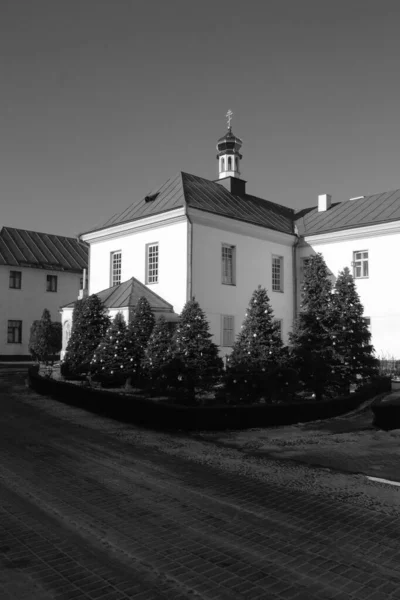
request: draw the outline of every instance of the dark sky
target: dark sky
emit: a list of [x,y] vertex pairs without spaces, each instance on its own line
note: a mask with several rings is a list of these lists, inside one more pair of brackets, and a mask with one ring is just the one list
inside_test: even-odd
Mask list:
[[211,179],[217,178],[216,141],[226,131],[226,110],[234,111],[233,131],[243,139],[242,177],[248,181],[248,192],[294,208],[315,205],[318,193],[332,193],[333,201],[400,188],[400,82],[399,47],[400,3],[381,0],[280,0],[274,1],[158,0],[2,0],[0,4],[0,224],[73,236],[107,219],[181,170]]

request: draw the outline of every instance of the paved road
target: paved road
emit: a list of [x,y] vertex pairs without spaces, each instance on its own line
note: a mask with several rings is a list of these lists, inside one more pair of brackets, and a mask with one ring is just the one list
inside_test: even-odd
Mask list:
[[3,375],[0,379],[0,599],[76,599],[111,600],[134,599],[292,599],[382,600],[400,598],[400,548],[399,497],[397,491],[341,475],[270,461],[266,463],[233,450],[215,448],[211,443],[187,440],[185,436],[156,433],[113,422],[39,396],[26,389],[18,375]]

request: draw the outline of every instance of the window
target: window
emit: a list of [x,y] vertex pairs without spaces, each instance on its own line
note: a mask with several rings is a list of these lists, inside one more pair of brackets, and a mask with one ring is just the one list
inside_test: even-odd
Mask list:
[[306,266],[309,260],[309,257],[304,257],[300,259],[300,282],[301,284],[304,280],[304,274]]
[[111,286],[115,286],[121,284],[121,270],[122,260],[121,251],[115,251],[111,253],[111,261],[110,282]]
[[272,256],[272,290],[274,291],[283,292],[283,257],[277,256]]
[[159,259],[159,247],[158,243],[154,243],[146,245],[146,284],[158,283]]
[[225,169],[225,161],[223,157],[221,160],[221,171],[224,171]]
[[58,277],[55,275],[47,275],[46,290],[48,292],[57,292]]
[[369,277],[368,253],[368,251],[354,251],[353,254],[353,264],[352,262],[353,270],[353,274],[354,278],[365,278]]
[[275,319],[274,321],[277,327],[277,332],[279,333],[281,340],[282,338],[282,328],[283,320],[281,319]]
[[22,272],[18,271],[10,271],[9,282],[9,288],[16,289],[21,289]]
[[7,343],[22,343],[22,320],[8,320],[8,324]]
[[369,317],[364,317],[363,319],[368,328],[369,330],[371,326],[371,318]]
[[224,347],[229,347],[233,346],[234,340],[234,316],[222,315],[222,341],[221,345]]
[[229,285],[235,285],[235,255],[236,247],[224,244],[222,246],[222,283]]

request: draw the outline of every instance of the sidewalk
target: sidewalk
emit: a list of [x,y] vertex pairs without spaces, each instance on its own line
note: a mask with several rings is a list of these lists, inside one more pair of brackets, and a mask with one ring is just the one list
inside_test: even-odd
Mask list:
[[[400,429],[385,432],[372,426],[373,414],[370,407],[372,401],[368,401],[356,410],[347,415],[323,421],[266,429],[253,429],[242,431],[212,432],[201,432],[198,437],[222,447],[234,448],[249,456],[271,458],[277,460],[288,460],[342,472],[361,474],[400,482]],[[387,396],[400,398],[400,390],[397,389]]]

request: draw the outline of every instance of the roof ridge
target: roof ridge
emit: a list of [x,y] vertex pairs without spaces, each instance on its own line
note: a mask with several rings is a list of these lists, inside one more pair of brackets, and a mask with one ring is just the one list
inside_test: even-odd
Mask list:
[[79,243],[82,243],[87,244],[78,239],[78,237],[73,237],[59,234],[49,233],[41,231],[31,230],[23,228],[19,228],[7,226],[2,226],[0,233],[0,236],[3,230],[7,230],[18,231],[18,232],[23,231],[28,233],[32,233],[40,235],[46,235],[50,237],[65,238],[63,239],[73,240]]

